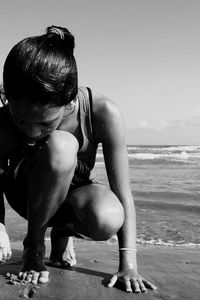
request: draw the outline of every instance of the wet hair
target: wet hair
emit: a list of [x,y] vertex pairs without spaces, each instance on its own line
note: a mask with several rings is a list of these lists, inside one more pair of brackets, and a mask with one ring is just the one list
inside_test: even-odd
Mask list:
[[24,39],[18,43],[12,48],[5,61],[3,73],[3,85],[5,96],[8,101],[18,101],[21,99],[25,99],[31,104],[40,103],[40,104],[56,106],[62,106],[69,103],[76,97],[78,90],[78,79],[76,61],[73,54],[75,45],[74,36],[65,28],[57,26],[51,26],[46,29],[46,34],[38,36],[29,37]]

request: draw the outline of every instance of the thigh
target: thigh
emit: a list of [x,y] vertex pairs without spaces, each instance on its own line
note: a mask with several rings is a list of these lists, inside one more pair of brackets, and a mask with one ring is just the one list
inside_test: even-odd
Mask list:
[[123,210],[122,206],[115,194],[107,187],[103,185],[96,183],[90,183],[82,186],[71,189],[68,194],[65,201],[58,210],[51,220],[48,226],[54,226],[62,228],[71,228],[73,232],[84,233],[88,232],[88,227],[93,226],[96,222],[100,222],[104,218],[112,218],[112,214],[116,211],[118,212]]
[[100,206],[118,205],[119,201],[117,197],[108,187],[98,183],[91,183],[71,190],[68,195],[66,202],[68,204],[72,207],[75,213],[90,208],[94,208],[94,209]]
[[101,184],[97,183],[92,183],[92,180],[91,183],[76,187],[71,186],[71,187],[65,201],[58,210],[53,219],[55,223],[63,223],[63,219],[70,222],[77,216],[85,211],[89,209],[94,209],[100,206],[106,206],[110,204],[115,204],[119,202],[119,201],[115,194],[107,187]]
[[71,189],[68,194],[65,201],[59,209],[55,215],[53,219],[56,223],[75,223],[86,222],[90,219],[94,219],[98,216],[100,218],[110,213],[111,218],[112,217],[112,213],[124,210],[123,209],[122,206],[116,195],[107,187],[101,184],[95,183],[91,183],[75,188]]
[[73,190],[70,192],[66,200],[66,205],[70,206],[74,217],[74,221],[70,222],[74,224],[74,231],[96,240],[105,240],[109,238],[119,230],[123,223],[124,219],[124,211],[122,205],[117,197],[108,187],[98,184],[91,183],[93,184],[85,185]]

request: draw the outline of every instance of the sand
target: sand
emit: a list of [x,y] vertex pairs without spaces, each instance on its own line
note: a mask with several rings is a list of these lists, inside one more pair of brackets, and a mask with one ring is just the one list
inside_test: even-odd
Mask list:
[[[147,299],[166,299],[195,300],[200,299],[200,260],[199,249],[177,248],[152,247],[138,246],[138,257],[139,273],[158,287],[157,291],[149,291],[148,293],[138,295],[125,293],[120,285],[113,288],[107,288],[106,283],[112,274],[117,271],[118,261],[118,256],[117,245],[96,242],[76,239],[75,243],[76,253],[78,262],[76,267],[69,269],[55,268],[48,266],[50,273],[50,281],[46,284],[38,284],[33,295],[33,299],[56,299],[60,300],[72,299],[76,300],[93,299],[97,300],[100,299],[138,299],[142,300]],[[25,288],[31,291],[32,285],[24,286],[9,285],[5,275],[8,272],[13,273],[17,273],[20,269],[22,250],[22,244],[18,242],[12,242],[13,255],[12,259],[5,264],[1,264],[0,269],[0,299],[3,300],[21,299],[18,297],[23,294]],[[48,258],[50,249],[49,241],[46,241],[47,249],[46,258]],[[49,259],[46,259],[47,264]]]

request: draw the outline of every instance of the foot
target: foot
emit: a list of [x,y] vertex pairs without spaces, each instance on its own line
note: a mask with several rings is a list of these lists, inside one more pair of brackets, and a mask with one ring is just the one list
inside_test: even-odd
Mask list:
[[72,266],[76,265],[76,261],[74,249],[73,240],[72,236],[66,236],[62,234],[62,232],[57,229],[53,228],[52,227],[51,236],[51,250],[50,259],[51,265],[55,266],[59,266],[63,267],[68,266],[72,267]]
[[26,240],[25,238],[24,242],[23,261],[23,267],[21,271],[18,275],[19,279],[23,280],[27,282],[35,284],[40,283],[45,283],[49,281],[49,273],[46,268],[44,262],[45,251],[45,247],[44,243],[37,245],[27,245]]

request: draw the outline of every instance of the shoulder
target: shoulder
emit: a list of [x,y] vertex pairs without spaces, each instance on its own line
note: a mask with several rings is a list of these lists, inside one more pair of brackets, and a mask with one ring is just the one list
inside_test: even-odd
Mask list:
[[118,135],[124,135],[124,123],[122,115],[120,110],[116,102],[101,94],[97,92],[92,90],[93,102],[93,112],[94,120],[93,125],[94,123],[95,136],[98,136],[98,140],[101,142],[104,137],[107,136],[111,138],[113,138],[115,132],[116,134],[116,131]]
[[114,116],[115,120],[117,118],[121,118],[121,112],[116,102],[105,96],[95,91],[92,91],[93,99],[93,112],[95,116],[96,119],[101,121],[105,120],[105,122],[108,117],[109,121],[111,117],[111,120]]

